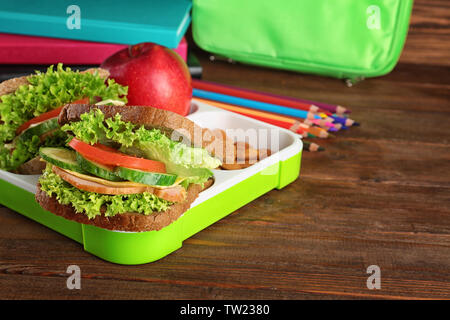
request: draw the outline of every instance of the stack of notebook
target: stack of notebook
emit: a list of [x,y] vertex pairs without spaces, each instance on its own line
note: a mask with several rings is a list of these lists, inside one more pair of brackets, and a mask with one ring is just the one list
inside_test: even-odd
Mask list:
[[143,42],[153,42],[174,49],[186,60],[187,56],[187,44],[183,37],[191,21],[190,12],[192,4],[190,0],[148,0],[144,1],[136,0],[121,1],[101,0],[92,1],[84,0],[77,0],[75,6],[72,1],[31,0],[0,2],[0,64],[50,64],[60,62],[67,64],[99,64],[107,57],[126,46]]

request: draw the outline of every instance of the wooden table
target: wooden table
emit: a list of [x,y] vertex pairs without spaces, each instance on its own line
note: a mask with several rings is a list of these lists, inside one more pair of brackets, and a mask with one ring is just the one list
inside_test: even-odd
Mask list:
[[[450,129],[449,125],[450,61],[449,9],[446,1],[416,1],[409,37],[400,62],[392,73],[381,78],[365,80],[351,89],[334,79],[218,62],[210,63],[204,54],[199,56],[204,67],[204,79],[280,94],[346,105],[353,110],[352,117],[362,123],[361,127],[339,132],[337,139],[319,140],[327,151],[319,153],[304,153],[300,178],[282,190],[273,190],[184,242],[181,249],[161,260],[150,264],[137,266],[120,266],[105,262],[83,251],[80,245],[6,208],[0,208],[0,299],[32,298],[129,299],[281,299],[450,298]],[[81,267],[81,290],[66,289],[67,267],[73,263]],[[381,270],[381,290],[369,290],[366,285],[368,265],[378,265]]]

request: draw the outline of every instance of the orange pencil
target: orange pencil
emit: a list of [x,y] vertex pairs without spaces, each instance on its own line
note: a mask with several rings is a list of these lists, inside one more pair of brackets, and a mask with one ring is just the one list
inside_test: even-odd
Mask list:
[[306,131],[311,134],[320,138],[325,138],[334,137],[334,135],[332,135],[324,129],[319,127],[311,126],[306,130]]

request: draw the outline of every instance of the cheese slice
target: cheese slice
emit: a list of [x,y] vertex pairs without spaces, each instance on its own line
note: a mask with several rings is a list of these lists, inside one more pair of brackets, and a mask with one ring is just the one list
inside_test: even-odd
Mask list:
[[65,169],[60,169],[75,176],[85,180],[94,182],[102,184],[106,186],[117,187],[146,187],[150,186],[154,188],[160,189],[164,189],[173,187],[179,184],[187,178],[183,177],[178,177],[172,185],[168,186],[149,185],[128,181],[118,181],[120,182],[111,181],[98,177],[88,175]]

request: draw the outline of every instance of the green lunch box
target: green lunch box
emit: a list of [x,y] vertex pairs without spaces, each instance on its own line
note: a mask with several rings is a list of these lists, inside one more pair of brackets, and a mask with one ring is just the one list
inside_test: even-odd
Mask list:
[[219,128],[227,131],[232,130],[237,141],[245,141],[244,137],[253,146],[269,148],[273,153],[268,157],[247,168],[239,170],[214,170],[214,185],[203,191],[187,211],[173,223],[158,231],[138,232],[130,232],[112,231],[64,219],[41,208],[35,199],[36,186],[39,175],[20,175],[0,170],[0,203],[76,241],[82,245],[84,250],[109,262],[131,265],[148,263],[159,259],[180,248],[183,241],[222,218],[274,188],[279,190],[299,177],[302,149],[302,142],[295,133],[237,114],[210,106],[200,102],[195,102],[198,109],[187,117],[202,127],[214,129]]
[[281,1],[263,0],[193,0],[192,25],[194,42],[203,49],[217,55],[241,62],[257,65],[356,80],[366,77],[380,76],[389,73],[395,66],[400,56],[407,35],[413,0],[285,0]]

